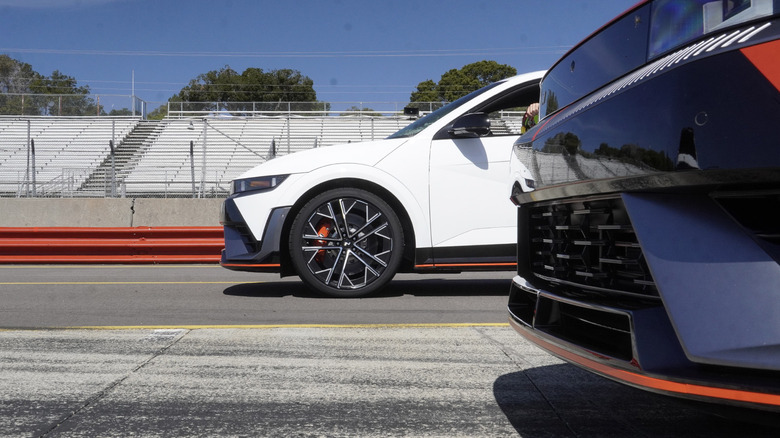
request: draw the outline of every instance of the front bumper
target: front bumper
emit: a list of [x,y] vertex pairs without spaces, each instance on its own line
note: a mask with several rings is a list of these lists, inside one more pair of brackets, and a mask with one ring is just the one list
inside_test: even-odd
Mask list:
[[267,272],[280,272],[281,266],[281,240],[282,228],[291,207],[276,208],[272,210],[267,221],[261,240],[256,239],[239,210],[233,198],[227,198],[222,205],[221,219],[224,229],[225,248],[222,252],[220,263],[224,268],[240,271]]
[[773,180],[771,184],[682,190],[673,188],[617,193],[604,190],[587,190],[576,196],[552,196],[548,193],[534,193],[545,200],[523,204],[519,209],[518,275],[513,281],[508,306],[511,325],[524,337],[563,359],[608,378],[651,391],[691,399],[780,411],[780,358],[777,347],[780,341],[778,286],[780,282],[780,191]]
[[630,309],[618,309],[575,300],[533,288],[524,278],[517,276],[511,286],[509,305],[510,324],[521,336],[559,358],[609,379],[648,391],[681,398],[772,411],[780,411],[780,383],[775,372],[703,365],[691,362],[686,357],[662,306]]

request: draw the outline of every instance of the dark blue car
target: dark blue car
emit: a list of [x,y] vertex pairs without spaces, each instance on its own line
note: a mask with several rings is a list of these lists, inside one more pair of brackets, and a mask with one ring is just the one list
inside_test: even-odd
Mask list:
[[[651,391],[698,400],[780,411],[780,0],[659,0],[643,1],[577,45],[548,71],[541,84],[540,122],[513,145],[514,160],[530,169],[533,180],[516,184],[511,197],[518,206],[518,274],[513,281],[508,306],[512,325],[521,335],[563,359],[611,379]],[[535,192],[523,191],[520,186],[536,186]]]

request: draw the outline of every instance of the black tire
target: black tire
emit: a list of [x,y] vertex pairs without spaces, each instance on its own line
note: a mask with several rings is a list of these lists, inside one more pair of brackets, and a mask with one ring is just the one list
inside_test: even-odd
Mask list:
[[291,227],[289,246],[292,263],[297,273],[307,286],[319,292],[336,297],[357,297],[369,295],[384,287],[394,276],[401,262],[404,244],[404,236],[398,216],[386,202],[371,192],[354,188],[344,188],[326,191],[307,202],[296,216]]

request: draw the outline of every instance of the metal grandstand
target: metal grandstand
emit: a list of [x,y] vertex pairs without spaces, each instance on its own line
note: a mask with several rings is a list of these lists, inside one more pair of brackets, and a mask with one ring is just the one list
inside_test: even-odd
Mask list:
[[405,117],[378,117],[356,116],[334,117],[288,116],[226,117],[218,115],[196,118],[168,118],[158,121],[129,117],[0,117],[0,197],[223,197],[227,195],[229,182],[246,170],[276,156],[292,153],[309,148],[384,138],[411,122]]
[[[212,113],[199,116],[169,117],[158,121],[129,116],[121,117],[106,116],[96,117],[0,116],[0,197],[49,197],[66,198],[89,197],[226,197],[230,181],[245,171],[276,156],[293,153],[306,149],[344,143],[383,139],[411,122],[410,118],[400,113],[386,115],[349,114],[345,115],[302,115],[287,113],[239,115]],[[507,122],[496,124],[495,129],[514,130],[510,116]]]

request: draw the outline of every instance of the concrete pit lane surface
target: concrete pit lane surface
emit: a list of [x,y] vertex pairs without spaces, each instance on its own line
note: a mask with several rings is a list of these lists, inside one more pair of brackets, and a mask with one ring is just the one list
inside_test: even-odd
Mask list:
[[639,436],[694,437],[777,436],[777,429],[717,417],[663,398],[599,378],[560,361],[519,338],[507,325],[462,325],[229,328],[0,330],[0,430],[3,437],[249,436],[442,437],[630,437]]
[[742,412],[729,412],[727,416],[615,383],[566,364],[524,340],[507,323],[506,303],[512,272],[441,275],[398,275],[380,295],[359,299],[333,299],[311,293],[295,278],[280,279],[276,274],[237,273],[214,266],[31,265],[0,267],[0,437],[527,437],[778,437],[780,430],[742,421]]

